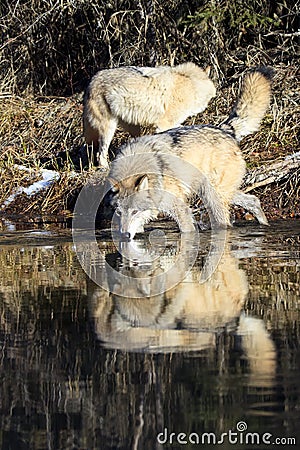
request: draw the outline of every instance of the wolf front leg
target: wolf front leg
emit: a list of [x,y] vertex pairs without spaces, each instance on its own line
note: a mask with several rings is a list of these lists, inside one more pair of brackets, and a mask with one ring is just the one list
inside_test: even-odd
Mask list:
[[172,218],[175,220],[180,230],[180,232],[185,233],[192,233],[196,231],[197,231],[197,229],[194,217],[191,208],[187,205],[176,205],[171,213]]

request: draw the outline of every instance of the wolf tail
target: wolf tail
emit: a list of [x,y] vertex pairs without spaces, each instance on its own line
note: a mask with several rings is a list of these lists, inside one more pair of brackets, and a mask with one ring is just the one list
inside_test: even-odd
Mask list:
[[244,137],[258,131],[260,123],[265,114],[270,102],[272,77],[274,73],[272,69],[265,67],[257,68],[247,73],[243,81],[239,97],[228,118],[219,126],[226,130],[233,130],[236,139],[239,141]]

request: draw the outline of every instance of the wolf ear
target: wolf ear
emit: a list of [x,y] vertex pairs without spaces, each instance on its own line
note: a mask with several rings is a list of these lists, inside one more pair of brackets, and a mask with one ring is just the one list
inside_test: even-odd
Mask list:
[[204,71],[208,77],[210,76],[211,68],[210,64],[209,66],[207,66],[204,70]]
[[119,182],[114,179],[110,177],[108,177],[107,180],[111,185],[111,190],[114,192],[118,192],[119,190]]
[[136,180],[135,185],[137,191],[146,190],[148,189],[148,177],[146,174],[140,177]]

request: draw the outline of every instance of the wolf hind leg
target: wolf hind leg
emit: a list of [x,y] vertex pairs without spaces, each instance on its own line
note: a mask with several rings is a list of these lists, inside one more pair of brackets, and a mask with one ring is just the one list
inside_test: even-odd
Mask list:
[[261,207],[261,205],[260,201],[255,195],[247,194],[241,191],[237,191],[234,195],[234,196],[231,203],[242,207],[246,210],[250,212],[256,218],[260,224],[265,225],[269,225],[266,217]]

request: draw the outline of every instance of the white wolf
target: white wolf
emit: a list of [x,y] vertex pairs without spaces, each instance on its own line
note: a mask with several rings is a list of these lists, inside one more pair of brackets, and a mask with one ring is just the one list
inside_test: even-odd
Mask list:
[[99,71],[92,79],[87,89],[84,99],[84,107],[83,118],[84,136],[87,144],[93,144],[93,148],[100,153],[99,161],[101,165],[107,166],[108,149],[118,124],[134,136],[140,135],[140,126],[153,126],[156,132],[163,131],[180,125],[187,117],[202,112],[207,106],[211,98],[215,96],[216,92],[215,86],[209,77],[209,68],[204,70],[190,62],[173,67],[165,66],[154,67],[124,67]]
[[258,68],[246,74],[238,100],[227,120],[217,127],[209,125],[182,127],[151,136],[143,136],[122,147],[119,154],[112,163],[108,178],[115,196],[112,200],[116,205],[120,223],[119,230],[129,238],[133,238],[137,231],[141,231],[144,225],[151,220],[156,218],[159,212],[163,211],[176,220],[182,232],[195,231],[195,225],[188,206],[188,200],[195,192],[203,198],[204,203],[211,215],[211,221],[219,227],[230,226],[229,205],[233,203],[242,206],[256,216],[260,224],[267,224],[267,220],[261,208],[259,200],[254,196],[239,191],[245,172],[245,163],[238,144],[241,138],[257,130],[270,102],[271,86],[271,70],[266,68]]

